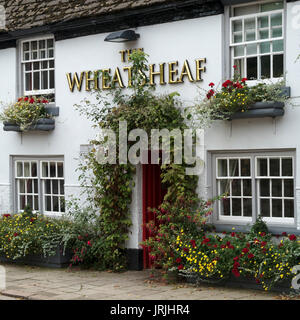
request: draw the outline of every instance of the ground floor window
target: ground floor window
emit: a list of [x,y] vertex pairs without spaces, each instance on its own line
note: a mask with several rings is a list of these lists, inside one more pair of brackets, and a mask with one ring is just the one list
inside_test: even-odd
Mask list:
[[23,211],[27,205],[35,212],[39,212],[47,214],[59,214],[65,212],[64,169],[64,163],[62,159],[22,159],[16,158],[14,161],[14,180],[15,206],[18,212]]
[[294,160],[293,152],[274,153],[254,153],[242,155],[234,154],[225,154],[215,155],[215,193],[219,195],[226,194],[226,198],[219,201],[218,206],[218,219],[251,221],[254,218],[260,215],[268,222],[294,222],[295,212],[295,193]]

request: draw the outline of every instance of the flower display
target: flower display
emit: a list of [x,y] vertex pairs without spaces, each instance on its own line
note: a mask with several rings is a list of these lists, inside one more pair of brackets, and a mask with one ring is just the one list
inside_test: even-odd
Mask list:
[[0,114],[0,120],[7,123],[12,123],[20,126],[21,131],[24,131],[38,120],[43,118],[47,118],[51,117],[47,113],[44,106],[50,102],[46,98],[31,97],[21,97],[14,103],[9,105],[4,107],[4,108]]

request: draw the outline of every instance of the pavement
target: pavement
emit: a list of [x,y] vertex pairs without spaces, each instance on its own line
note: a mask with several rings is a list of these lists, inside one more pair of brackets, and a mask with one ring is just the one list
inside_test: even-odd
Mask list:
[[192,284],[180,283],[167,284],[152,278],[150,270],[138,271],[129,271],[122,273],[103,272],[88,270],[70,269],[53,269],[25,266],[21,266],[2,264],[6,271],[6,289],[0,292],[0,300],[12,300],[16,299],[21,300],[268,300],[283,299],[277,293],[226,287],[216,287],[205,285],[196,286]]

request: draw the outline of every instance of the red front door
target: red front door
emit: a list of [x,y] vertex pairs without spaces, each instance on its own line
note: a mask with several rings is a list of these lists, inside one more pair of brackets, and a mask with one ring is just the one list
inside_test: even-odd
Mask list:
[[[157,208],[162,204],[165,193],[162,187],[161,178],[161,172],[160,165],[148,164],[143,166],[143,240],[147,240],[149,237],[149,231],[144,225],[154,219],[156,226],[159,222],[155,221],[155,216],[153,212],[149,211],[148,208]],[[144,268],[151,268],[151,261],[149,257],[149,252],[147,248],[144,248],[144,257],[143,255]]]

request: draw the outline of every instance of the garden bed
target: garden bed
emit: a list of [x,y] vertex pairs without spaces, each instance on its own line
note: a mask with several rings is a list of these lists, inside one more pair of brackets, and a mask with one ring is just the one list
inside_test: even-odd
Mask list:
[[61,268],[68,267],[70,263],[72,257],[72,253],[70,250],[66,250],[64,255],[63,253],[63,249],[59,247],[56,251],[56,254],[52,256],[46,257],[42,255],[37,255],[39,254],[25,256],[25,257],[13,260],[14,259],[9,259],[3,256],[0,256],[0,262],[5,263],[11,263],[23,265],[38,266],[42,267],[55,268]]

